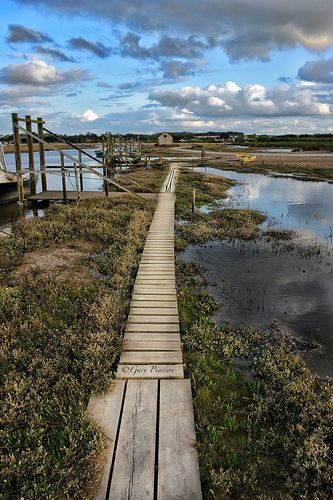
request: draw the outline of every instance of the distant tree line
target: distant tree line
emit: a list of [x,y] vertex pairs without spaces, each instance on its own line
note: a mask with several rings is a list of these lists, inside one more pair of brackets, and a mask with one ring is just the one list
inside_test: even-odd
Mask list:
[[[286,147],[296,149],[326,149],[333,150],[333,134],[282,134],[284,135],[251,134],[245,135],[244,133],[236,131],[228,131],[191,132],[183,131],[181,132],[171,132],[174,142],[215,142],[224,141],[252,147],[258,146],[273,147]],[[92,132],[84,134],[58,134],[58,136],[67,141],[73,143],[94,143],[101,142],[103,138],[103,134],[100,135]],[[140,140],[144,142],[156,143],[160,133],[148,134],[139,134],[127,133],[125,134],[114,134],[115,137],[122,137],[126,139]],[[0,141],[9,143],[13,141],[13,134],[0,135]],[[58,142],[57,138],[46,133],[44,139],[48,142]],[[23,144],[26,143],[26,136],[21,133],[21,140]]]

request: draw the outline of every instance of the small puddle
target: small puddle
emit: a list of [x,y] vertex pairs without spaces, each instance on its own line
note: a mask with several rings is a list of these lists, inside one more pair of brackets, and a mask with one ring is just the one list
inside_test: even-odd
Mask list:
[[303,356],[313,371],[323,376],[328,375],[333,377],[333,251],[332,238],[333,216],[333,185],[323,182],[307,182],[286,178],[277,178],[256,174],[246,174],[209,168],[202,171],[216,175],[221,175],[237,181],[237,185],[230,188],[228,198],[220,201],[220,206],[227,207],[256,209],[265,213],[268,218],[263,225],[263,229],[271,228],[288,229],[296,232],[294,248],[284,248],[283,244],[272,243],[263,238],[249,242],[214,242],[203,247],[191,246],[181,255],[182,259],[199,263],[204,266],[211,291],[220,301],[222,305],[215,318],[218,322],[230,321],[261,326],[274,319],[287,328],[296,336],[312,345],[320,344],[323,348],[306,351]]

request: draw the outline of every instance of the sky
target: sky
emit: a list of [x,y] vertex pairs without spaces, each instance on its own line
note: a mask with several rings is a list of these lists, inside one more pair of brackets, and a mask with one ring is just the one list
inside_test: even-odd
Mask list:
[[166,131],[240,131],[248,134],[333,133],[333,0],[126,0],[121,2],[112,0],[1,0],[0,49],[0,135],[11,132],[11,112],[45,117],[47,128],[59,133],[116,132],[150,133]]

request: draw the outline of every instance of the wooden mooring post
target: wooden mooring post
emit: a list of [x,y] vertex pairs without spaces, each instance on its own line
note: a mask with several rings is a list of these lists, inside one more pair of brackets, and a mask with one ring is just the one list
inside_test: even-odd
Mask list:
[[62,187],[64,204],[66,204],[67,200],[66,180],[65,173],[65,162],[63,153],[60,153],[61,169]]
[[47,191],[47,183],[45,169],[45,151],[44,144],[42,141],[44,141],[44,132],[43,125],[44,123],[42,118],[41,117],[37,117],[38,136],[41,141],[39,145],[39,149],[40,167],[41,173],[42,191]]
[[196,195],[196,188],[193,188],[193,192],[192,207],[192,213],[193,215],[195,211]]
[[83,176],[82,163],[82,152],[83,151],[79,150],[79,167],[80,175],[79,173],[80,181],[80,191],[83,192],[84,190]]
[[[36,193],[36,177],[35,170],[34,153],[33,140],[32,136],[28,134],[27,135],[27,142],[29,162],[30,180],[30,191],[31,195],[37,194]],[[25,116],[26,123],[26,127],[27,131],[31,134],[32,132],[32,123],[30,114]]]
[[17,113],[13,113],[12,116],[13,136],[14,140],[15,156],[16,169],[17,177],[18,197],[18,201],[19,205],[24,205],[24,192],[23,175],[22,171],[21,152],[21,148],[20,135],[18,126],[19,122],[19,118]]

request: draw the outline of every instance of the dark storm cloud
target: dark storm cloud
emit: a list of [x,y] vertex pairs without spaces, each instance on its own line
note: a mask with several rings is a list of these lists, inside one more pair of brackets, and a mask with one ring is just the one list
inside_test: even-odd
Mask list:
[[69,44],[70,48],[78,50],[83,50],[87,51],[96,56],[100,58],[105,58],[109,56],[112,52],[110,48],[105,46],[102,42],[92,42],[88,40],[81,37],[77,37],[69,40]]
[[194,75],[197,69],[196,63],[188,62],[184,62],[176,60],[168,60],[161,63],[160,70],[163,71],[163,78],[168,79],[177,79],[181,77],[189,76],[190,75]]
[[16,25],[12,24],[8,26],[9,32],[7,39],[7,43],[20,43],[25,42],[34,43],[49,42],[53,40],[46,34],[26,27],[22,25]]
[[139,59],[159,59],[162,57],[170,57],[193,58],[201,57],[205,48],[207,48],[207,44],[205,44],[194,36],[190,36],[184,39],[176,37],[162,36],[158,42],[150,47],[145,47],[140,44],[141,37],[129,31],[121,41],[120,46],[120,52],[123,57],[131,57]]
[[310,61],[306,62],[303,67],[300,68],[298,72],[298,78],[302,80],[320,83],[333,83],[333,58],[324,60]]
[[148,30],[158,32],[160,36],[180,37],[184,38],[195,35],[209,44],[220,45],[232,60],[260,58],[264,61],[272,50],[290,48],[299,45],[314,51],[323,51],[333,44],[333,2],[328,0],[278,0],[218,0],[193,0],[189,2],[185,0],[146,0],[144,6],[137,0],[128,0],[124,2],[116,2],[101,0],[74,0],[70,2],[66,0],[15,0],[24,5],[31,4],[55,10],[62,15],[84,15],[110,21],[132,31],[144,32]]
[[36,46],[34,50],[40,54],[42,54],[50,57],[55,60],[62,62],[75,62],[74,58],[70,57],[68,57],[65,53],[58,49],[46,47],[44,46]]

